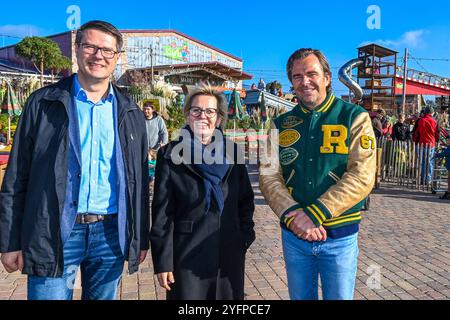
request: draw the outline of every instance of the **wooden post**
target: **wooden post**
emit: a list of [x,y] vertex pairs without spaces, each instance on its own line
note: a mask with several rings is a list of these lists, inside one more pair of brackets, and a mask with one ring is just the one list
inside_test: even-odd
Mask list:
[[402,101],[402,113],[405,114],[406,96],[406,88],[407,70],[408,53],[408,49],[406,48],[405,47],[404,62],[403,78],[403,82]]

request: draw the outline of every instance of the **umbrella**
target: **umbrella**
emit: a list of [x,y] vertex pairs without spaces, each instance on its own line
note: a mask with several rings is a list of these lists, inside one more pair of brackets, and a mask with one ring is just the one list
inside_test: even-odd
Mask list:
[[236,119],[241,120],[244,116],[244,112],[242,107],[240,95],[236,90],[237,89],[233,89],[228,107],[228,118],[233,120],[233,138],[235,138],[236,132]]
[[10,83],[8,81],[7,86],[7,90],[3,99],[0,110],[2,112],[6,112],[8,115],[8,143],[10,142],[11,138],[11,117],[14,116],[20,116],[22,111],[22,110]]
[[234,89],[233,90],[228,107],[228,118],[233,120],[238,119],[238,120],[242,119],[243,113],[240,96],[238,92]]

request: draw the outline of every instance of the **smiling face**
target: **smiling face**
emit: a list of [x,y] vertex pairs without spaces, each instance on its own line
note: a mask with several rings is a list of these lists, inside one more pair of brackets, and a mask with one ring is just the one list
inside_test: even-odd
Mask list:
[[[221,119],[218,113],[217,99],[213,96],[207,95],[198,95],[193,98],[192,101],[189,113],[187,116],[187,121],[190,127],[193,131],[197,138],[203,142],[208,142],[210,141],[216,127],[220,126]],[[207,116],[207,112],[204,112],[208,109],[214,109],[216,110],[215,114],[210,117]],[[194,115],[192,111],[198,108],[204,110],[198,116]]]
[[144,114],[147,119],[151,119],[153,116],[154,109],[152,105],[150,104],[145,104],[143,108],[143,110]]
[[294,61],[292,69],[292,83],[297,97],[307,108],[313,109],[320,105],[325,100],[327,93],[326,89],[330,82],[330,75],[324,72],[318,58],[313,54],[311,54],[302,59],[298,59]]
[[[116,54],[113,58],[107,59],[102,56],[101,50],[99,50],[94,54],[85,53],[81,45],[77,45],[76,49],[76,53],[78,65],[78,74],[81,79],[88,83],[96,83],[109,80],[109,78],[114,71],[117,62],[120,57],[120,53]],[[83,34],[83,38],[81,40],[81,44],[93,45],[102,48],[107,48],[117,52],[117,42],[114,36],[104,32],[94,29],[86,29]]]

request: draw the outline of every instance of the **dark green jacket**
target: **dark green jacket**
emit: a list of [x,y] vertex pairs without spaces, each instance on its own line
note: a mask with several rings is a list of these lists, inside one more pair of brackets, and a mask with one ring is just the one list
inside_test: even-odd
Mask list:
[[274,119],[272,127],[279,136],[271,135],[268,141],[268,151],[267,158],[261,162],[260,187],[268,203],[279,217],[301,207],[317,226],[323,225],[328,230],[360,222],[360,211],[364,199],[370,192],[374,184],[376,163],[375,139],[369,115],[362,107],[351,104],[329,94],[321,105],[311,111],[301,105],[297,105],[294,109]]

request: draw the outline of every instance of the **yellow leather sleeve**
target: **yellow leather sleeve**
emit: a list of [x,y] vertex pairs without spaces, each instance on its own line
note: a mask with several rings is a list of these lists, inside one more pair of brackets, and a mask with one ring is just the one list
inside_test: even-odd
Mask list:
[[337,217],[347,210],[351,208],[368,196],[372,189],[375,182],[376,168],[376,152],[375,137],[372,126],[371,120],[368,113],[364,112],[355,118],[350,129],[350,136],[349,157],[346,171],[339,181],[319,197],[318,201],[321,202],[333,217]]

